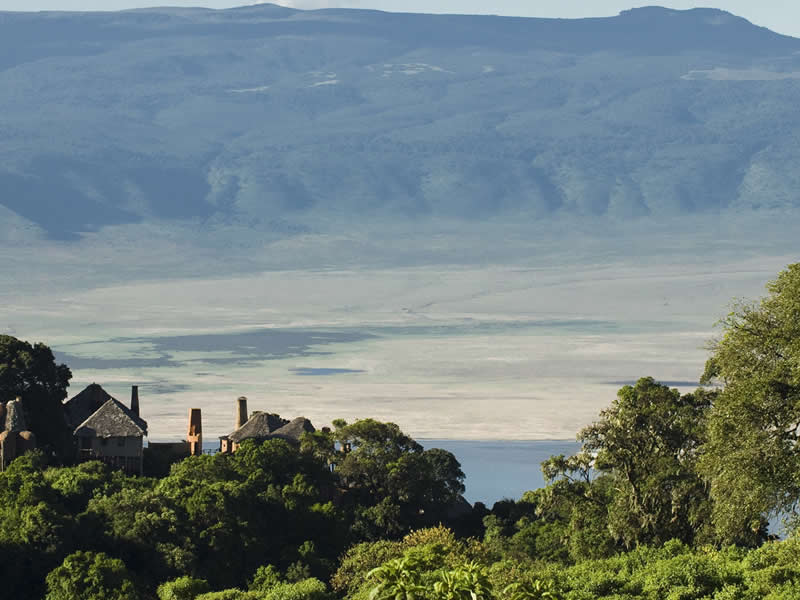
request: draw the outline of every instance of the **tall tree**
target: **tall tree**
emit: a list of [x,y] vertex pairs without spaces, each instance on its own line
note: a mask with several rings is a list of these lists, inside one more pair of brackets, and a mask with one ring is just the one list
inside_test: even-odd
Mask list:
[[[617,542],[627,547],[643,543],[661,543],[674,538],[690,543],[711,533],[707,528],[710,510],[707,486],[696,470],[699,451],[704,440],[706,415],[715,393],[701,390],[684,395],[647,377],[639,379],[635,386],[622,387],[610,408],[601,412],[598,421],[580,432],[578,438],[582,443],[582,451],[572,458],[554,457],[542,464],[545,475],[556,482],[550,494],[552,503],[578,507],[578,511],[571,510],[571,522],[576,536],[584,535],[585,516],[591,511],[604,513],[605,528]],[[602,532],[595,527],[594,538]]]
[[334,439],[345,452],[338,462],[336,471],[342,483],[361,507],[355,528],[361,535],[371,538],[400,535],[415,527],[420,527],[441,521],[463,492],[464,474],[452,453],[439,449],[424,450],[422,446],[404,433],[393,423],[384,423],[371,419],[363,419],[348,425],[342,421],[335,421]]
[[63,364],[57,364],[50,348],[42,343],[31,344],[8,335],[0,335],[0,401],[8,401],[21,396],[28,428],[36,435],[38,445],[49,454],[55,454],[60,460],[68,460],[72,458],[72,438],[65,419],[62,404],[67,395],[67,388],[72,375],[68,367]]
[[756,542],[763,533],[764,517],[784,513],[797,515],[800,501],[800,373],[800,262],[789,266],[767,285],[769,295],[757,302],[738,302],[722,321],[723,335],[713,342],[703,377],[704,382],[718,381],[724,387],[710,415],[708,443],[700,466],[712,483],[711,494],[715,501],[714,523],[725,539],[737,542],[744,531]]

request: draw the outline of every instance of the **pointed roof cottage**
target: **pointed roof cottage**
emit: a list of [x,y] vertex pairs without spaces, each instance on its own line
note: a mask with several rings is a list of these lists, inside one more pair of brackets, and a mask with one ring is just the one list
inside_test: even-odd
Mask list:
[[78,454],[79,460],[100,460],[129,474],[141,474],[143,470],[143,437],[147,435],[147,423],[132,410],[111,396],[92,414],[76,427],[74,434],[79,442]]

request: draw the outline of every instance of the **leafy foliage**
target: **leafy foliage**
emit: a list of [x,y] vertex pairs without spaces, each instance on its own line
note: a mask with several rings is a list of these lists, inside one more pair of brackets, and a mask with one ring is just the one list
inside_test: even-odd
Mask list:
[[136,600],[138,596],[131,578],[123,562],[101,553],[84,552],[80,551],[67,556],[61,566],[47,574],[47,591],[46,600],[73,600],[77,598],[84,600]]
[[335,467],[343,485],[350,490],[350,496],[360,507],[356,512],[355,526],[360,535],[368,539],[399,536],[415,528],[434,524],[446,518],[446,513],[464,491],[464,475],[458,462],[452,454],[440,449],[424,450],[422,446],[403,433],[396,424],[379,422],[372,419],[363,419],[349,425],[340,420],[334,434],[335,442],[344,450]]
[[715,535],[710,520],[711,508],[707,482],[698,472],[697,465],[706,434],[706,416],[717,393],[701,390],[683,395],[649,378],[642,378],[633,386],[623,386],[609,409],[602,411],[599,420],[580,432],[578,438],[582,443],[582,450],[572,457],[554,456],[542,464],[543,473],[552,483],[536,495],[536,509],[545,522],[564,523],[564,529],[551,532],[565,538],[570,557],[576,559],[605,557],[623,548],[630,548],[640,544],[660,544],[674,538],[690,543],[712,541]]
[[711,413],[709,424],[709,439],[702,464],[703,471],[712,483],[712,495],[715,501],[714,523],[725,539],[732,542],[757,543],[763,536],[765,515],[781,513],[797,513],[800,496],[800,321],[800,262],[789,266],[768,286],[769,296],[756,303],[739,302],[722,322],[723,336],[713,343],[703,377],[705,381],[719,381],[724,387]]
[[552,585],[545,583],[538,579],[531,581],[513,583],[505,588],[503,592],[506,597],[510,600],[559,600],[559,594],[552,589]]
[[[129,477],[93,461],[72,467],[48,467],[45,455],[38,450],[17,459],[0,476],[0,553],[12,570],[3,582],[8,593],[42,595],[45,590],[34,585],[76,550],[124,562],[144,594],[193,598],[201,593],[235,597],[324,598],[328,592],[324,583],[336,569],[338,558],[352,543],[362,541],[367,518],[372,537],[390,515],[392,520],[388,530],[397,536],[410,530],[411,525],[445,513],[463,487],[463,476],[453,456],[443,451],[425,451],[395,426],[367,420],[347,430],[354,448],[344,460],[346,473],[332,472],[329,464],[342,455],[334,451],[334,434],[323,432],[304,440],[299,448],[279,438],[261,443],[244,442],[234,455],[194,456],[174,464],[167,475],[161,478]],[[89,568],[74,557],[58,573],[63,580],[65,569]]]
[[54,452],[61,461],[71,461],[73,457],[71,433],[67,426],[61,403],[66,398],[71,372],[66,365],[56,363],[51,349],[43,343],[32,344],[7,335],[0,335],[0,401],[6,401],[21,397],[26,420],[28,427],[36,436],[38,446],[49,453]]
[[183,576],[158,586],[157,593],[159,600],[192,600],[199,595],[210,591],[209,585],[205,580],[192,578],[187,576]]
[[326,584],[315,578],[309,578],[293,583],[280,583],[270,589],[266,594],[262,596],[262,600],[331,600],[332,596],[328,591]]

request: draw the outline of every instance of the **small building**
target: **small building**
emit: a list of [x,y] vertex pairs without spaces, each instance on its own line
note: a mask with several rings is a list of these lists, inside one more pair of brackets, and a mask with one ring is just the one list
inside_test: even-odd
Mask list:
[[255,411],[250,418],[243,425],[227,436],[220,437],[220,452],[225,453],[234,453],[245,439],[266,440],[272,432],[276,431],[288,423],[278,415],[259,411]]
[[5,469],[14,459],[28,451],[36,448],[36,439],[34,434],[27,429],[26,421],[24,415],[21,398],[4,403],[0,403],[0,471]]
[[226,454],[234,453],[244,440],[251,439],[259,441],[276,438],[282,439],[292,442],[298,442],[304,433],[316,431],[310,421],[304,417],[298,417],[290,422],[276,414],[259,411],[254,411],[250,417],[245,421],[247,413],[247,400],[244,396],[237,399],[237,408],[236,429],[229,435],[220,437],[220,452]]
[[[147,435],[147,423],[130,409],[111,396],[100,408],[93,413],[75,429],[74,434],[78,441],[78,456],[81,461],[98,460],[131,474],[142,474],[143,466],[143,437]],[[135,406],[138,408],[138,395],[134,392],[137,402]]]

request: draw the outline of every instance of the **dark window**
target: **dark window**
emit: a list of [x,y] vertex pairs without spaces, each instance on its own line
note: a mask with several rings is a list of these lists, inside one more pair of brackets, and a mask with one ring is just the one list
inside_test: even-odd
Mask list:
[[101,438],[101,445],[106,446],[108,443],[108,438]]
[[124,447],[125,445],[125,438],[123,437],[121,437],[117,439],[117,445],[120,447]]
[[91,440],[91,438],[87,437],[82,437],[81,440],[81,448],[84,449],[91,449],[92,445]]

